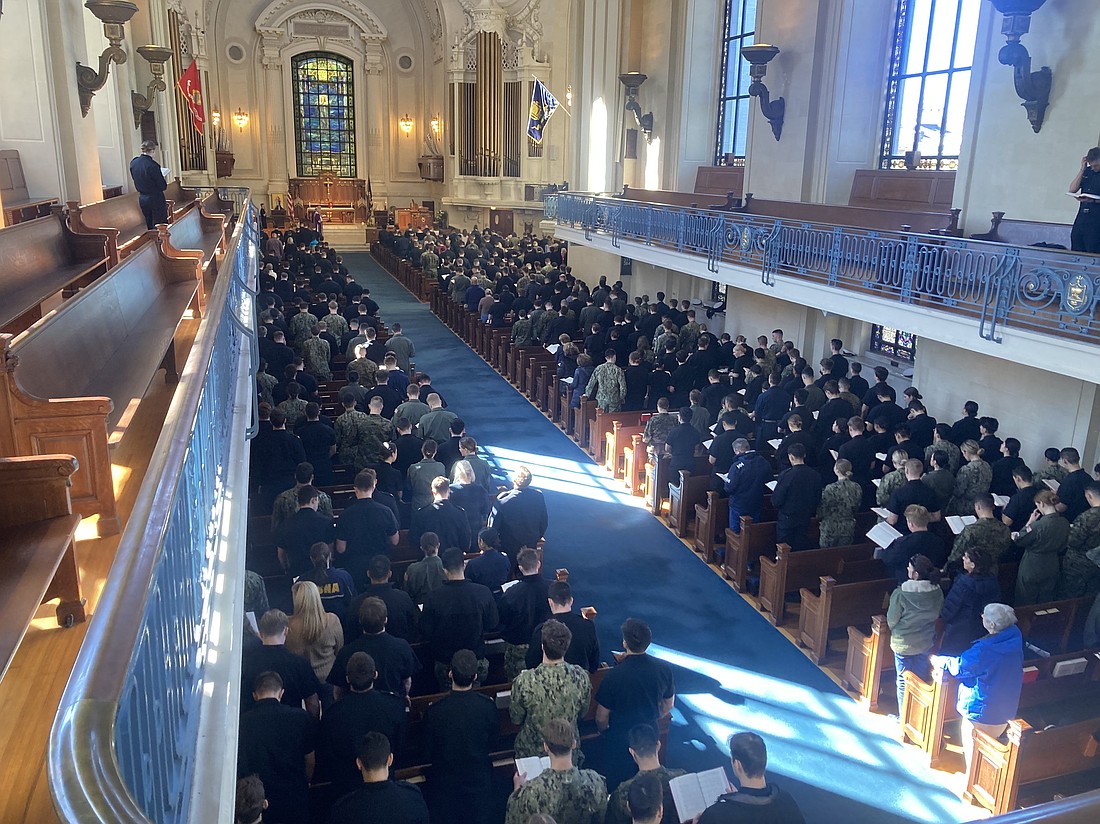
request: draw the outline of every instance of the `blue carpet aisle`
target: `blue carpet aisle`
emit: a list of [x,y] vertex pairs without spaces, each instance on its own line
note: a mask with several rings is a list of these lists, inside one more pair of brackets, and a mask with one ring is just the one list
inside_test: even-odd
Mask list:
[[677,701],[669,743],[671,764],[695,770],[729,763],[724,744],[730,733],[747,729],[761,733],[769,743],[770,769],[796,797],[810,822],[966,821],[977,817],[977,809],[961,802],[940,784],[935,773],[921,766],[913,748],[906,748],[891,739],[896,725],[863,710],[662,525],[614,482],[578,447],[366,254],[345,255],[349,268],[377,302],[387,323],[399,322],[416,347],[416,368],[429,373],[451,408],[461,416],[502,481],[515,465],[527,464],[547,498],[550,525],[546,536],[545,567],[568,567],[577,605],[596,605],[603,655],[622,647],[617,627],[630,615],[649,621],[655,632],[653,652],[676,666]]

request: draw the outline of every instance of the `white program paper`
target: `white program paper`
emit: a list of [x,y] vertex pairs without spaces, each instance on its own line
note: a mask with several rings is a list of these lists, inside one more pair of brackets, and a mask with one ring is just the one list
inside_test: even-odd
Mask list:
[[682,824],[691,821],[716,802],[718,798],[729,790],[728,780],[723,768],[719,767],[708,771],[681,776],[670,780],[669,785],[679,819]]
[[880,517],[885,519],[890,517],[893,513],[889,510],[883,507],[871,507],[871,511]]
[[868,530],[866,537],[882,548],[886,548],[895,540],[901,536],[901,533],[892,526],[884,522],[882,522]]
[[1044,479],[1043,482],[1049,489],[1057,493],[1060,487],[1060,483],[1056,480],[1052,479]]
[[530,781],[535,778],[543,772],[550,769],[550,759],[546,756],[540,757],[535,756],[515,759],[515,764],[518,772],[524,776],[524,781]]
[[1010,501],[1010,497],[1003,495],[998,495],[994,494],[993,497],[995,506],[1002,507],[1007,506]]
[[774,448],[774,449],[778,449],[782,444],[782,440],[777,438],[778,439],[771,439],[766,442]]
[[557,354],[561,347],[560,344],[553,344],[545,346],[545,349],[552,354]]
[[956,535],[960,534],[966,526],[977,521],[977,517],[972,515],[966,516],[947,516],[945,520],[953,533]]
[[776,489],[778,481],[774,480],[766,483],[765,485],[769,490],[773,491]]

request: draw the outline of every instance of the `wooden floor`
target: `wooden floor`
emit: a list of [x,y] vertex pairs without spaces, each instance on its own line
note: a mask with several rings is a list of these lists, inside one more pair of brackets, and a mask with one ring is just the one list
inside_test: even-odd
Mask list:
[[[57,626],[53,606],[43,605],[0,685],[0,771],[0,821],[4,824],[52,824],[58,820],[53,808],[46,773],[46,755],[51,725],[86,631],[87,623],[66,630]],[[119,512],[124,529],[158,439],[175,387],[166,386],[159,371],[132,419],[111,437],[112,465]],[[78,529],[76,551],[89,621],[95,621],[94,613],[121,536],[97,539],[93,519],[85,519]],[[184,320],[176,334],[177,365],[181,372],[199,326],[198,320]]]

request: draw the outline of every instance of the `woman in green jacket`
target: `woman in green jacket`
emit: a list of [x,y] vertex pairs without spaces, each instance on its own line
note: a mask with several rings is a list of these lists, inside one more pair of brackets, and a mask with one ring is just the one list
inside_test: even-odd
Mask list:
[[1034,496],[1035,509],[1023,530],[1014,535],[1014,543],[1023,553],[1019,566],[1014,602],[1017,607],[1053,601],[1060,575],[1059,556],[1066,548],[1070,530],[1070,522],[1056,511],[1060,500],[1055,493],[1049,490],[1041,490]]
[[930,655],[935,641],[936,621],[942,608],[944,596],[940,583],[941,572],[925,555],[913,555],[908,566],[908,578],[891,594],[887,617],[888,625],[891,631],[891,646],[895,659],[898,710],[900,718],[905,690],[904,671],[909,670],[926,682],[931,679]]

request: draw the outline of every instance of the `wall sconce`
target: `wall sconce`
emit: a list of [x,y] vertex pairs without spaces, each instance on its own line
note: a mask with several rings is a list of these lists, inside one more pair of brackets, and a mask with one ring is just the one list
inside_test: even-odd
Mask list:
[[167,87],[164,80],[165,70],[165,64],[172,56],[171,49],[155,45],[144,45],[136,49],[139,55],[149,62],[153,78],[150,82],[144,95],[135,91],[131,91],[131,99],[134,118],[135,129],[140,128],[142,115],[151,108],[153,97],[157,91],[165,91]]
[[249,123],[249,115],[243,111],[239,106],[233,117],[234,124],[238,126],[239,131],[243,133],[243,128]]
[[637,124],[644,134],[646,141],[650,142],[653,129],[653,112],[643,114],[637,99],[638,89],[647,79],[647,75],[637,72],[629,72],[620,75],[619,80],[626,88],[627,98],[625,106],[625,110],[633,113]]
[[777,46],[765,44],[750,45],[741,48],[741,56],[750,63],[750,77],[752,81],[748,90],[749,96],[759,98],[761,112],[770,123],[774,137],[778,141],[781,137],[785,111],[785,101],[783,97],[771,100],[769,91],[763,81],[768,63],[781,52]]
[[1034,132],[1038,134],[1043,124],[1051,90],[1052,76],[1050,68],[1045,66],[1033,72],[1030,53],[1020,42],[1021,36],[1029,32],[1030,24],[1030,15],[1044,5],[1045,0],[992,0],[994,7],[1003,15],[1002,32],[1007,41],[998,54],[1000,64],[1012,67],[1015,91],[1021,99]]
[[137,5],[129,0],[87,0],[85,7],[98,19],[103,23],[104,33],[110,45],[99,55],[99,71],[76,62],[76,76],[82,117],[87,117],[94,94],[104,86],[108,78],[110,63],[123,64],[127,61],[127,54],[121,47],[121,43],[124,38],[124,24],[130,20],[137,11]]
[[[430,127],[433,134],[437,137],[439,137],[442,131],[443,124],[442,119],[439,115],[433,115],[430,121]],[[410,130],[411,132],[411,125]]]
[[407,113],[400,119],[398,124],[403,133],[407,136],[409,136],[413,130],[414,122]]

